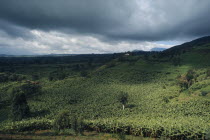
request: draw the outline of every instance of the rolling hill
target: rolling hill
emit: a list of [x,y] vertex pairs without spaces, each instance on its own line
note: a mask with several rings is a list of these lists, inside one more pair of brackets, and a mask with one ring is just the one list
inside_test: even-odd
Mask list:
[[[206,139],[210,129],[209,121],[210,103],[210,37],[205,37],[166,50],[162,52],[127,56],[122,54],[110,56],[108,60],[104,61],[105,57],[102,59],[86,58],[87,61],[77,61],[64,63],[48,64],[32,64],[25,62],[22,64],[14,64],[10,66],[1,66],[1,75],[6,75],[7,70],[14,69],[6,76],[10,77],[15,74],[26,78],[22,80],[8,80],[0,83],[0,102],[2,107],[0,107],[0,132],[13,132],[38,129],[52,129],[54,121],[58,113],[68,109],[70,116],[81,116],[84,120],[84,128],[87,130],[97,130],[98,132],[121,133],[147,137],[167,137],[173,139]],[[27,100],[31,115],[20,121],[12,122],[11,115],[11,103],[12,89],[22,87],[29,78],[31,81],[28,86],[34,82],[38,82],[41,88],[40,91],[35,93],[31,92],[27,96]],[[119,100],[119,96],[122,92],[128,94],[128,101],[123,111],[122,104]],[[61,79],[60,72],[65,75]],[[38,74],[38,78],[32,78]],[[66,59],[72,59],[67,57]]]

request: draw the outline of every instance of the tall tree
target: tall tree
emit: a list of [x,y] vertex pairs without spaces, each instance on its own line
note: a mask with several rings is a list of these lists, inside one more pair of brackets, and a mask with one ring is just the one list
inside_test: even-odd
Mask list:
[[121,92],[118,97],[119,102],[122,104],[123,108],[123,111],[125,109],[125,105],[126,105],[128,101],[128,96],[129,98],[128,93],[124,92]]
[[14,96],[12,100],[12,107],[11,105],[12,113],[12,117],[14,121],[19,121],[23,119],[24,118],[28,117],[30,114],[29,106],[28,106],[25,94],[20,90],[15,90],[13,91],[14,95]]

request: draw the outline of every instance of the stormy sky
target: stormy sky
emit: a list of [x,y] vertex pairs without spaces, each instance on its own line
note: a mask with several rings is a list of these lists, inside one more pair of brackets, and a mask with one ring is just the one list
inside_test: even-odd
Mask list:
[[57,54],[102,53],[122,52],[136,50],[149,50],[156,47],[161,48],[167,48],[200,37],[210,35],[210,0],[0,0],[0,54],[48,54],[52,53]]

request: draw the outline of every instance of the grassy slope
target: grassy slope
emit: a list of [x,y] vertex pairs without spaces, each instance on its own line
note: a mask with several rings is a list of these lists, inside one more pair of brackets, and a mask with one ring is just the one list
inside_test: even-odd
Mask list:
[[[169,62],[152,62],[139,59],[134,65],[127,62],[121,62],[114,60],[116,65],[110,68],[103,66],[95,70],[91,71],[91,78],[84,78],[79,76],[67,78],[63,80],[50,82],[44,77],[40,80],[43,87],[43,93],[39,95],[29,98],[29,104],[30,108],[34,115],[34,118],[46,118],[52,120],[58,112],[64,109],[70,110],[74,114],[82,115],[86,120],[87,124],[94,129],[99,128],[104,131],[116,131],[113,129],[123,129],[125,126],[131,128],[131,134],[144,135],[142,130],[146,128],[153,130],[151,135],[155,136],[159,130],[164,130],[161,134],[170,135],[179,135],[177,134],[189,135],[204,134],[209,128],[209,114],[210,110],[209,106],[210,100],[210,78],[206,78],[205,70],[210,67],[210,54],[203,50],[209,49],[210,47],[200,47],[196,47],[192,50],[181,55],[181,66],[174,66]],[[180,88],[176,83],[176,78],[178,75],[186,73],[190,69],[195,69],[197,74],[199,75],[198,80],[190,89],[182,92],[180,92]],[[122,110],[122,106],[117,100],[117,96],[122,91],[129,93],[129,102],[125,110]],[[8,122],[8,115],[2,115],[4,114],[8,114],[8,107],[0,110],[1,115],[0,118],[1,121]],[[19,84],[14,82],[13,83],[1,84],[1,91],[6,90],[6,88]],[[205,96],[200,96],[201,91],[205,91],[209,93]],[[25,73],[28,69],[32,70],[31,67],[21,72],[19,73]],[[43,69],[36,69],[42,74]],[[132,58],[134,56],[128,56]]]

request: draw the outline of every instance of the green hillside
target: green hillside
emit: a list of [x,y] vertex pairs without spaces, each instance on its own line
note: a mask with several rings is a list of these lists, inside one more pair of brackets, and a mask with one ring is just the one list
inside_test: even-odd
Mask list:
[[[106,61],[100,62],[101,61],[89,63],[90,58],[86,61],[50,64],[14,64],[11,66],[5,65],[1,65],[2,70],[0,74],[1,79],[8,77],[7,80],[1,80],[0,84],[0,132],[5,133],[44,129],[53,129],[53,123],[58,113],[64,110],[69,111],[71,117],[78,116],[84,119],[83,125],[84,129],[90,131],[95,130],[99,132],[118,133],[128,134],[147,137],[167,137],[173,139],[207,139],[210,131],[210,48],[210,37],[206,37],[166,50],[161,53],[130,54],[129,56],[122,54],[117,55]],[[25,92],[30,111],[30,115],[18,121],[13,121],[11,112],[12,104],[12,99],[15,95],[14,91],[19,88]],[[125,105],[125,110],[119,100],[119,96],[125,92],[128,96],[128,101]],[[7,72],[12,67],[13,71]],[[24,91],[24,87],[30,87]]]

